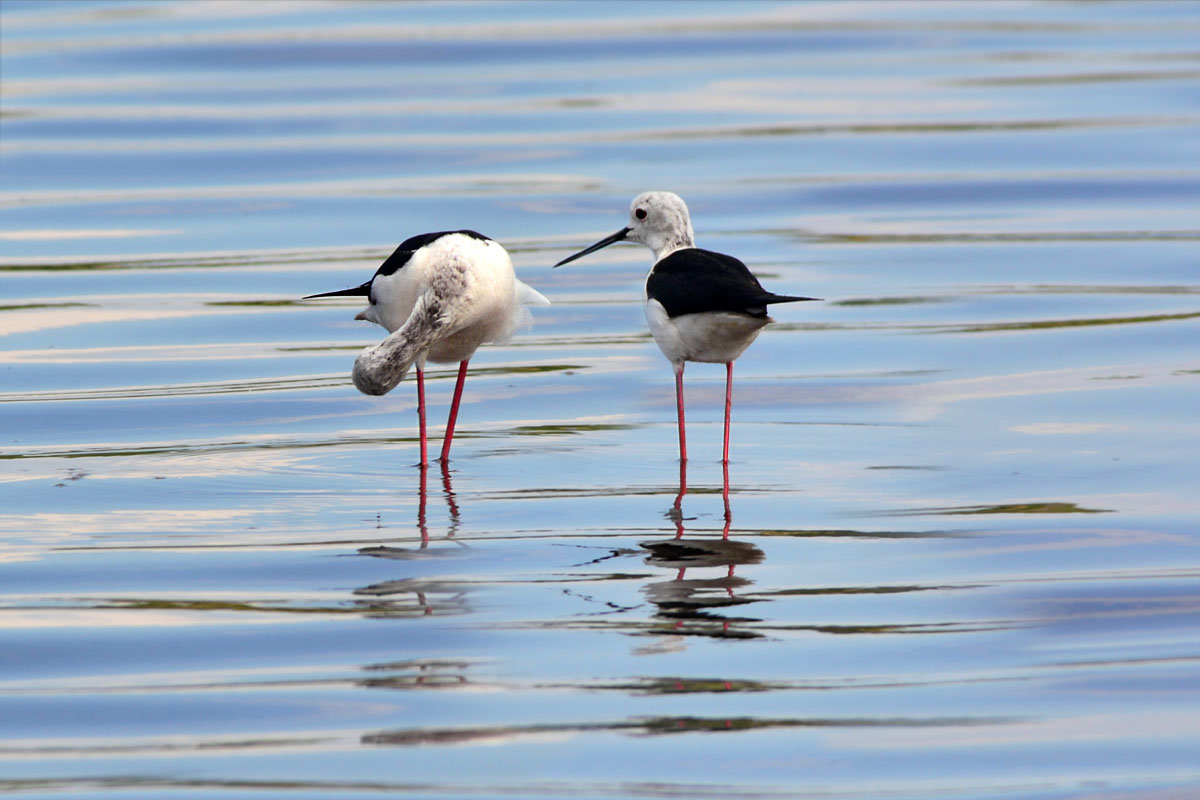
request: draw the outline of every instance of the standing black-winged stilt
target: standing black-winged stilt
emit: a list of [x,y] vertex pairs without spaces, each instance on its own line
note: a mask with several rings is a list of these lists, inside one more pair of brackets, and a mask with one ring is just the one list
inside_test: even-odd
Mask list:
[[680,196],[670,192],[655,191],[639,194],[630,205],[630,225],[554,265],[560,266],[621,240],[640,243],[653,250],[656,259],[645,282],[645,315],[656,342],[675,369],[680,462],[687,461],[684,420],[683,373],[686,361],[724,363],[727,371],[723,463],[728,464],[733,361],[753,342],[762,328],[774,320],[766,314],[768,304],[819,299],[780,295],[765,290],[743,262],[731,256],[695,247],[692,227],[686,205]]
[[510,258],[502,245],[473,230],[426,233],[405,240],[365,283],[348,289],[305,297],[366,296],[370,305],[354,318],[377,323],[391,333],[382,343],[365,349],[356,360],[353,371],[354,384],[366,395],[384,395],[399,383],[412,365],[416,365],[421,466],[428,466],[423,368],[427,360],[439,363],[460,363],[441,453],[443,463],[448,458],[469,359],[481,344],[504,340],[529,318],[525,305],[549,305],[545,297],[516,278]]

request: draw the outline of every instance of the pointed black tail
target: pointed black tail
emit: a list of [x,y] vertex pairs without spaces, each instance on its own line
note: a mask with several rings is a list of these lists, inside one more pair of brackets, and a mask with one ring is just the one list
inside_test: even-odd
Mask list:
[[369,296],[371,284],[370,280],[358,286],[341,290],[307,296],[302,299],[309,299],[325,297],[344,296]]

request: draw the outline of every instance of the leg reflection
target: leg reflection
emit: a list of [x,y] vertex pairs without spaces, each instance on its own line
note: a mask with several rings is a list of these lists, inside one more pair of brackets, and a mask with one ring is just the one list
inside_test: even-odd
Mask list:
[[[467,598],[471,586],[459,582],[428,577],[413,577],[375,583],[355,590],[354,594],[360,598],[357,602],[368,616],[422,616],[434,614],[458,614],[468,611]],[[423,465],[420,470],[419,491],[417,510],[417,528],[420,538],[418,545],[405,547],[382,545],[359,548],[358,554],[401,561],[449,556],[462,551],[467,546],[453,538],[460,523],[460,510],[452,485],[448,465],[442,461],[442,487],[448,510],[448,529],[445,539],[459,546],[458,548],[432,547],[427,515],[428,499],[428,467]]]
[[443,490],[449,514],[449,524],[447,538],[453,537],[461,523],[459,509],[451,482],[449,467],[447,460],[442,460],[441,466]]
[[[666,516],[674,523],[675,535],[672,539],[641,542],[640,546],[649,552],[645,564],[672,570],[672,579],[647,583],[642,590],[647,599],[657,606],[656,616],[671,623],[670,632],[677,635],[700,635],[741,638],[757,638],[759,634],[737,625],[756,622],[755,618],[730,616],[723,611],[733,607],[758,602],[757,598],[745,597],[745,591],[753,582],[734,574],[737,565],[760,563],[764,557],[762,551],[753,544],[729,539],[733,516],[729,500],[728,466],[723,463],[723,524],[720,538],[704,537],[687,538],[682,504],[687,491],[686,462],[681,461],[678,491]],[[688,577],[689,569],[724,568],[715,577]]]
[[725,522],[723,532],[723,538],[727,539],[732,520],[732,515],[729,500],[729,486],[728,463],[727,460],[722,463],[723,481],[723,492],[724,516]]
[[[419,467],[419,489],[416,519],[416,526],[419,537],[419,543],[415,549],[382,545],[360,548],[358,553],[379,557],[401,559],[415,557],[419,555],[445,555],[456,551],[430,548],[431,539],[428,521],[428,465]],[[452,483],[449,467],[446,462],[441,462],[442,489],[448,512],[448,521],[445,539],[453,542],[461,548],[466,548],[465,544],[453,538],[461,524],[461,511]]]
[[427,479],[428,465],[423,462],[420,466],[419,493],[418,503],[417,524],[421,539],[420,549],[427,549],[429,542],[429,537],[427,525],[426,511],[427,505]]
[[667,514],[668,518],[674,522],[677,530],[676,538],[681,539],[684,534],[682,504],[683,498],[687,491],[686,482],[686,474],[687,464],[686,460],[681,460],[679,474],[679,488],[673,505],[671,509]]

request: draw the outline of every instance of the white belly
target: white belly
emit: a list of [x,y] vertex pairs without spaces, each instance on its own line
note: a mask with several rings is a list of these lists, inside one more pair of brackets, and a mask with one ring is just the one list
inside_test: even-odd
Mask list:
[[670,318],[660,302],[648,298],[644,307],[648,324],[656,342],[666,357],[675,364],[690,361],[713,363],[726,363],[737,359],[755,339],[763,327],[773,321],[770,317],[761,318],[727,311],[693,313]]

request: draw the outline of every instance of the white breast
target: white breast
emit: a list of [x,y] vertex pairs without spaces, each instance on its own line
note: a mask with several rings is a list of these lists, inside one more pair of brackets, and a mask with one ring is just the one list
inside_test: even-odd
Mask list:
[[737,359],[755,339],[763,327],[773,321],[770,317],[763,318],[725,311],[702,312],[669,317],[664,307],[657,300],[647,299],[644,308],[648,324],[656,342],[666,357],[674,364],[690,361],[712,363],[726,363]]

